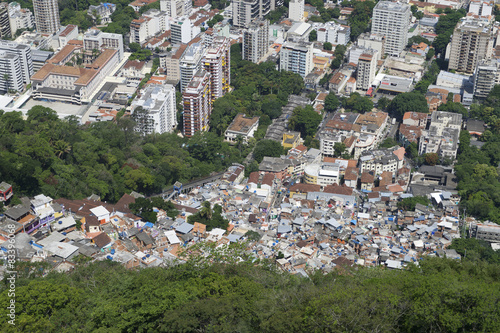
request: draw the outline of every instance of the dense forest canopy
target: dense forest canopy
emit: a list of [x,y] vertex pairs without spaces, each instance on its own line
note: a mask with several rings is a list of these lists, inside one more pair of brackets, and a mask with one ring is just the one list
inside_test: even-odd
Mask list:
[[[240,263],[206,265],[207,261],[192,261],[169,268],[153,268],[138,270],[128,270],[108,260],[78,267],[70,274],[52,273],[43,278],[38,277],[43,270],[41,265],[20,263],[17,269],[20,273],[16,287],[16,326],[7,325],[7,307],[0,307],[0,324],[4,332],[195,332],[460,332],[499,332],[500,267],[497,254],[489,252],[482,243],[472,240],[461,240],[452,244],[462,251],[467,248],[467,256],[462,262],[430,257],[420,261],[420,267],[413,266],[401,272],[382,268],[340,268],[326,275],[318,271],[307,278],[277,271],[271,261],[256,266],[250,259]],[[9,301],[7,284],[1,284],[0,303],[5,305]]]
[[82,126],[73,118],[60,120],[54,110],[36,105],[28,113],[27,120],[23,120],[22,115],[17,112],[1,113],[0,118],[0,179],[12,184],[17,194],[35,195],[41,193],[54,197],[83,198],[95,193],[105,200],[116,201],[124,194],[133,190],[148,194],[160,192],[165,186],[172,184],[177,180],[181,182],[222,170],[234,162],[242,162],[242,152],[212,133],[198,133],[190,139],[184,139],[174,134],[141,136],[133,130],[134,122],[129,118],[120,118],[117,123],[103,122]]

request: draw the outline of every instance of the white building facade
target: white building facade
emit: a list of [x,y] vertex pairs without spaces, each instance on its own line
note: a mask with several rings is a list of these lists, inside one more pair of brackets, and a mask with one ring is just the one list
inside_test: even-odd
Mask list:
[[371,32],[385,36],[385,52],[390,55],[398,57],[405,47],[408,40],[408,30],[411,16],[410,5],[405,3],[385,1],[378,2],[373,11],[372,24]]
[[[141,97],[133,101],[132,106],[133,109],[132,116],[137,123],[135,130],[143,135],[154,134],[152,133],[160,134],[172,132],[177,127],[176,108],[176,104],[175,86],[167,84],[165,85],[149,85]],[[138,107],[142,107],[142,111],[137,110]]]

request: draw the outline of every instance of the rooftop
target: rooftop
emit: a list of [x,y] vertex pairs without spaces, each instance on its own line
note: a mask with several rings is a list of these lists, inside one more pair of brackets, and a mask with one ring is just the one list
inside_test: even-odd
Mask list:
[[247,134],[251,130],[254,125],[258,123],[259,119],[259,117],[254,117],[250,118],[245,116],[245,115],[240,113],[234,118],[232,122],[227,129],[227,131],[229,131]]

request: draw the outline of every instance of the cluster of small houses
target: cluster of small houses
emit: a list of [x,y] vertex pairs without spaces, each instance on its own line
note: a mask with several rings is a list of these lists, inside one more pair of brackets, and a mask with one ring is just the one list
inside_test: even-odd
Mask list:
[[[166,266],[185,258],[181,255],[194,244],[211,241],[221,246],[245,241],[247,252],[257,258],[274,260],[279,268],[285,271],[306,276],[311,270],[318,269],[328,272],[339,267],[358,265],[363,266],[383,265],[392,269],[401,269],[411,262],[416,263],[424,255],[461,258],[456,252],[447,248],[454,238],[463,237],[463,223],[459,218],[458,206],[459,198],[453,191],[437,190],[427,196],[432,199],[433,206],[416,205],[415,211],[400,211],[397,206],[397,201],[412,195],[408,193],[376,192],[364,193],[346,186],[336,184],[325,186],[299,183],[293,178],[280,179],[271,173],[260,171],[244,178],[244,165],[233,165],[219,180],[185,191],[179,188],[171,200],[180,213],[173,220],[164,211],[156,209],[158,221],[153,224],[133,214],[129,207],[141,195],[137,193],[125,194],[115,205],[103,202],[95,195],[83,200],[56,199],[40,194],[31,199],[21,198],[22,204],[7,207],[0,220],[0,256],[7,256],[7,242],[13,229],[18,261],[47,262],[53,270],[65,272],[71,270],[80,259],[117,261],[128,268]],[[214,228],[210,230],[202,223],[187,223],[187,217],[199,211],[205,201],[222,206],[224,217],[230,222],[227,229]],[[4,182],[0,186],[0,199],[8,199],[13,195],[12,186]],[[473,223],[477,232],[482,227],[500,237],[500,228],[489,225]]]

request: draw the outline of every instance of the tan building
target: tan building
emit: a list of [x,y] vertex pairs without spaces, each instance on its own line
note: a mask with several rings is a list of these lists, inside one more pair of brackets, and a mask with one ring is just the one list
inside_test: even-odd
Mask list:
[[368,90],[371,86],[371,85],[375,78],[377,61],[377,51],[368,50],[359,56],[358,60],[357,75],[357,88],[363,90]]
[[476,66],[480,60],[490,58],[492,53],[493,40],[492,37],[492,27],[490,23],[478,20],[468,19],[469,20],[460,21],[457,25],[452,36],[449,61],[449,68],[457,71],[470,74],[474,73]]
[[37,32],[44,34],[53,34],[57,32],[60,28],[59,8],[57,0],[33,0],[33,10],[35,17],[36,26]]
[[165,69],[169,82],[177,84],[181,80],[180,65],[180,60],[189,44],[182,44],[175,53],[170,52],[160,55],[160,67]]
[[79,104],[89,102],[97,87],[110,71],[118,64],[119,60],[118,51],[111,49],[105,49],[93,63],[87,65],[83,68],[60,65],[56,65],[49,63],[45,65],[31,78],[33,91],[32,95],[35,100],[44,99],[69,102]]

